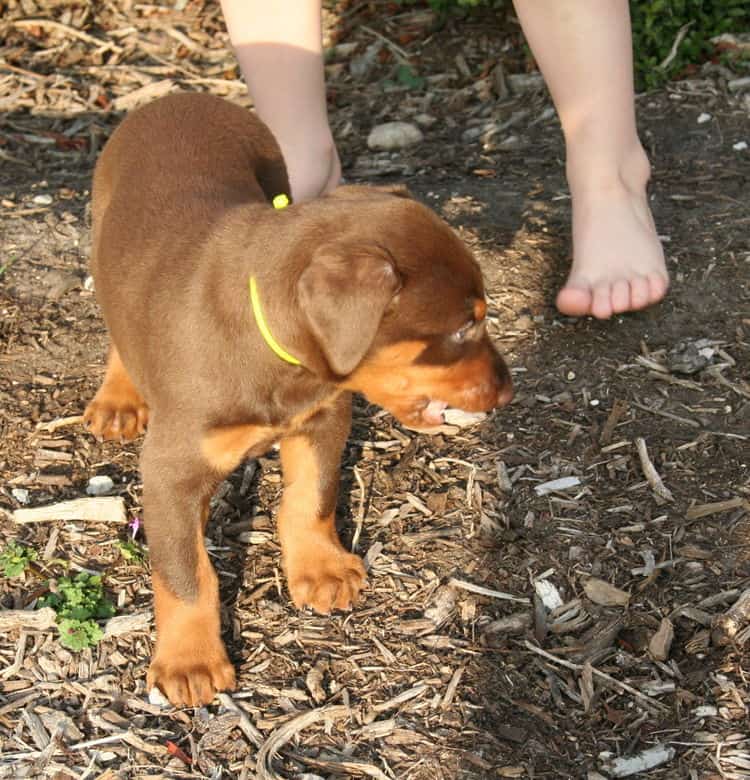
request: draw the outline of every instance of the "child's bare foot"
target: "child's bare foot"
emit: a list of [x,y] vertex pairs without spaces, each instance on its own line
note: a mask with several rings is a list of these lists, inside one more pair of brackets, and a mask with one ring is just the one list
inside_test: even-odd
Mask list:
[[617,313],[642,309],[661,300],[666,293],[669,283],[664,256],[647,200],[646,187],[649,176],[649,166],[644,153],[640,149],[625,174],[610,179],[590,176],[575,167],[575,159],[569,158],[568,171],[573,203],[573,262],[569,277],[557,297],[557,307],[563,313],[575,316],[591,315],[600,319],[606,319]]

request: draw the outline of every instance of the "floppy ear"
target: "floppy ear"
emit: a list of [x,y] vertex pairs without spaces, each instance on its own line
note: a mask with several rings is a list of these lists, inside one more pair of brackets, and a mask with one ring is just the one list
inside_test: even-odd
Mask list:
[[300,305],[332,371],[338,375],[348,374],[358,365],[373,342],[384,311],[400,288],[400,281],[390,254],[383,247],[368,243],[341,243],[327,244],[317,250],[297,283]]

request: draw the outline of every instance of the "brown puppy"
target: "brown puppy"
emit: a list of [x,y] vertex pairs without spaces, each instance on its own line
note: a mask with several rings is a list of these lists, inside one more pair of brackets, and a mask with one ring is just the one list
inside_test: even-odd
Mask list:
[[[336,534],[334,514],[341,454],[349,429],[351,392],[359,391],[411,427],[430,428],[440,424],[445,406],[484,412],[509,401],[512,393],[508,371],[486,335],[482,278],[476,263],[452,230],[427,208],[400,194],[362,187],[341,187],[334,195],[275,211],[268,201],[290,189],[280,151],[266,127],[250,113],[218,98],[193,93],[165,97],[130,114],[115,132],[98,160],[94,178],[92,274],[112,344],[105,380],[84,414],[91,431],[103,438],[131,439],[148,427],[142,454],[144,520],[153,572],[157,642],[148,677],[175,705],[209,702],[216,691],[233,687],[235,676],[221,639],[217,579],[202,542],[210,498],[218,483],[246,457],[259,455],[280,441],[285,490],[277,521],[283,562],[293,603],[323,612],[352,605],[366,581],[362,562],[343,548]],[[249,279],[255,285],[256,305],[250,304]]]

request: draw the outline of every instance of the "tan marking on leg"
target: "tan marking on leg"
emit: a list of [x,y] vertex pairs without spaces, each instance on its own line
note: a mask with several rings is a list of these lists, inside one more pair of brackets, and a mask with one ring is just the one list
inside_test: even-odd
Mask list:
[[121,359],[117,349],[113,344],[110,349],[105,375],[102,384],[91,402],[87,405],[84,415],[84,423],[92,433],[100,439],[125,441],[134,439],[145,431],[148,418],[148,407],[145,401],[133,383]]
[[198,565],[196,574],[198,593],[194,600],[188,601],[178,598],[157,571],[153,572],[153,580],[157,637],[156,649],[148,672],[147,681],[149,691],[155,684],[175,706],[196,706],[209,703],[217,691],[235,688],[235,671],[228,658],[221,638],[218,581],[205,549],[201,533],[196,541]]
[[203,455],[215,470],[222,473],[231,472],[251,450],[264,446],[269,447],[278,439],[281,433],[281,429],[268,426],[261,426],[248,424],[215,427],[205,434],[201,442],[201,450]]
[[[281,440],[281,454],[285,485],[285,489],[278,518],[278,531],[281,543],[283,561],[293,602],[300,608],[309,605],[318,612],[329,613],[333,608],[348,609],[355,603],[366,580],[366,574],[360,558],[347,552],[340,543],[335,525],[335,507],[336,485],[325,483],[326,475],[321,473],[321,453],[316,451],[316,444],[302,434]],[[338,480],[338,468],[334,468],[329,478]],[[337,450],[335,457],[341,456]]]

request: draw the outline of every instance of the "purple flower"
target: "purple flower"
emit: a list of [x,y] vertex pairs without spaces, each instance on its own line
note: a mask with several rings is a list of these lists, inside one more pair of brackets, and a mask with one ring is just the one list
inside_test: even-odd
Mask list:
[[128,528],[131,529],[131,537],[134,541],[141,525],[141,520],[138,516],[134,516],[128,524]]

